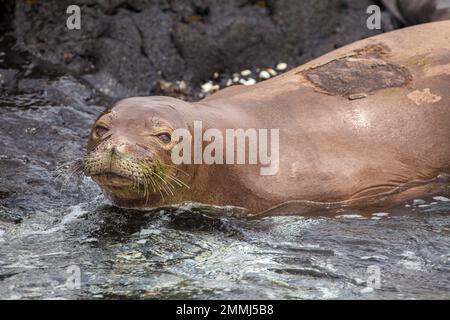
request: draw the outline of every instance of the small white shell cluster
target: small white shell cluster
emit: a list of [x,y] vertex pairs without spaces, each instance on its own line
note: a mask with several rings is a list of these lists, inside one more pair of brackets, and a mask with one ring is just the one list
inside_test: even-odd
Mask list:
[[215,71],[210,80],[206,82],[201,85],[201,92],[199,95],[200,99],[215,92],[225,87],[228,87],[234,85],[248,85],[248,86],[256,84],[258,82],[266,80],[286,71],[288,67],[287,63],[281,62],[276,64],[274,68],[269,67],[263,69],[257,68],[253,70],[249,69],[245,69],[238,73],[233,73],[232,75],[220,74]]

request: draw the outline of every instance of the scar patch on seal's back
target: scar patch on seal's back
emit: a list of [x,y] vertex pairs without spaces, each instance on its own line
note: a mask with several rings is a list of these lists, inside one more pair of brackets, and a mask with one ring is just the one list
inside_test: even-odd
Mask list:
[[407,96],[410,100],[414,101],[417,105],[421,105],[423,103],[427,103],[432,104],[437,102],[441,100],[443,98],[442,97],[431,93],[430,88],[426,88],[422,91],[418,90],[416,90],[408,94]]
[[358,55],[358,51],[356,56],[344,57],[310,69],[303,71],[303,76],[316,87],[322,91],[329,94],[346,96],[358,93],[368,93],[383,89],[403,86],[411,82],[412,76],[408,69],[404,67],[390,63],[384,60],[382,55]]

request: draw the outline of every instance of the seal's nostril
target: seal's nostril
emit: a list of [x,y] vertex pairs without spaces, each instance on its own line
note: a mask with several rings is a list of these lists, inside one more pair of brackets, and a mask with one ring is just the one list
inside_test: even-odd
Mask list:
[[116,145],[112,146],[111,150],[111,154],[114,155],[118,155],[122,154],[126,152],[126,145],[124,144],[119,144],[121,145]]

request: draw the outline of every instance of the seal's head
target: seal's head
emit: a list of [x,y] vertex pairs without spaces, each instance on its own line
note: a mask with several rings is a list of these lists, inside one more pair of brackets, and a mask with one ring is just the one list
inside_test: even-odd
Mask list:
[[188,128],[179,111],[185,102],[167,97],[141,97],[122,100],[100,115],[93,126],[89,138],[87,155],[83,166],[85,174],[90,177],[102,188],[113,203],[122,207],[142,207],[164,203],[164,197],[172,197],[177,195],[181,189],[187,187],[187,183],[184,170],[172,164],[170,154],[172,149],[178,141],[173,133],[175,129]]

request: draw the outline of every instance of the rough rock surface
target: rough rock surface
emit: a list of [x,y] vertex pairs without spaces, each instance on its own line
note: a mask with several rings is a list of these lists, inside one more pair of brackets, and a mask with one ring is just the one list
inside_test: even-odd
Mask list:
[[371,0],[306,0],[302,1],[292,0],[279,1],[259,0],[206,1],[198,0],[140,0],[136,1],[116,0],[85,0],[76,2],[81,8],[81,30],[67,30],[66,25],[66,9],[73,1],[17,1],[14,7],[11,1],[4,0],[2,5],[10,11],[14,8],[15,20],[5,18],[4,26],[12,29],[17,42],[17,47],[30,53],[32,57],[84,78],[105,94],[115,99],[133,95],[147,95],[153,92],[155,81],[159,80],[172,82],[183,79],[191,86],[198,86],[215,72],[238,72],[244,68],[264,67],[280,61],[286,62],[292,67],[335,48],[378,32],[368,30],[365,26],[367,15],[365,11]]

